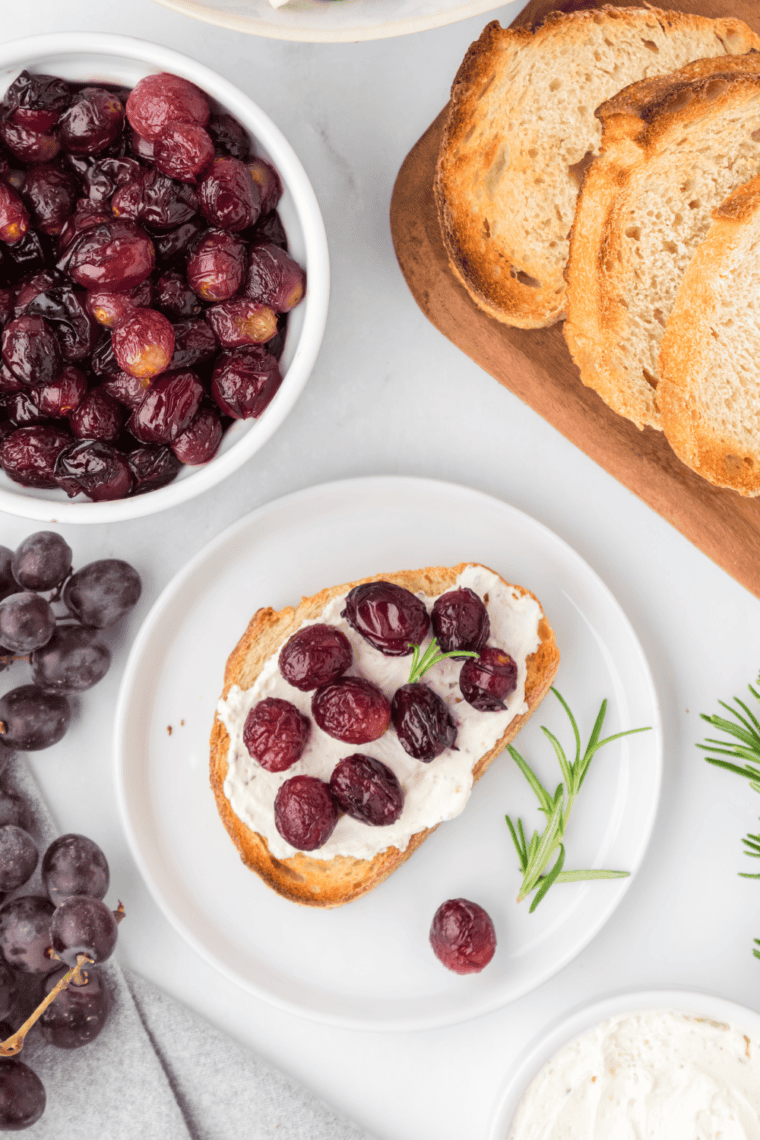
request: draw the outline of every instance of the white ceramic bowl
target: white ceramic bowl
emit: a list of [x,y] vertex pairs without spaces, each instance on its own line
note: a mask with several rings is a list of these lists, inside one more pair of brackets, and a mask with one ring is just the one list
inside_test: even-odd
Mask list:
[[564,1046],[595,1025],[622,1013],[656,1009],[668,1009],[725,1022],[742,1029],[756,1038],[760,1037],[760,1013],[717,996],[686,990],[665,990],[661,991],[629,991],[611,995],[572,1011],[545,1029],[537,1040],[528,1047],[521,1062],[507,1077],[498,1096],[488,1134],[488,1140],[508,1140],[512,1122],[524,1092],[542,1067]]
[[121,521],[147,515],[181,503],[220,482],[258,451],[284,421],[309,377],[320,346],[326,320],[329,291],[329,260],[324,225],[313,189],[298,158],[279,130],[254,102],[220,75],[190,58],[158,45],[124,36],[95,33],[59,33],[26,38],[0,46],[0,95],[22,69],[58,75],[71,80],[110,82],[130,87],[147,74],[164,71],[184,76],[199,86],[219,105],[236,116],[250,134],[258,153],[271,160],[279,172],[285,189],[278,210],[288,235],[290,252],[307,271],[307,292],[304,300],[291,314],[282,362],[283,382],[272,402],[258,421],[238,421],[227,430],[217,457],[202,467],[184,467],[169,486],[134,497],[108,502],[91,502],[82,496],[70,501],[64,492],[24,488],[0,472],[0,510],[44,522],[93,523]]
[[163,5],[184,15],[239,31],[277,39],[317,42],[352,42],[392,37],[440,27],[500,8],[508,10],[498,18],[508,23],[524,5],[525,0],[515,0],[506,4],[497,0],[340,0],[336,3],[325,0],[292,0],[283,7],[274,9],[268,0],[197,0],[157,0]]

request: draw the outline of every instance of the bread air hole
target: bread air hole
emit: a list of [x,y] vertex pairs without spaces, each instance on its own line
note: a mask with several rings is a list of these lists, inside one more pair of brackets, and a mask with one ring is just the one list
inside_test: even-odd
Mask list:
[[659,47],[654,41],[646,39],[642,39],[641,41],[643,45],[649,50],[654,53],[659,53]]
[[752,141],[756,142],[760,142],[760,129],[751,133],[751,137]]
[[540,281],[521,270],[517,270],[515,267],[511,267],[510,273],[513,279],[514,279],[526,287],[540,289],[542,285]]
[[585,155],[577,162],[568,166],[568,172],[570,179],[574,182],[578,189],[580,189],[586,171],[593,160],[594,156],[593,151],[587,151]]
[[639,241],[641,240],[642,232],[640,226],[631,226],[625,229],[625,236],[632,239],[632,240]]
[[549,85],[549,92],[555,92],[561,89],[562,85],[561,80],[553,78]]
[[727,473],[731,476],[736,476],[743,473],[743,469],[747,468],[751,470],[754,466],[754,460],[749,456],[740,457],[735,455],[726,455],[724,459],[724,463]]
[[644,379],[649,386],[654,390],[656,390],[658,383],[658,379],[651,374],[646,368],[643,368],[642,371]]

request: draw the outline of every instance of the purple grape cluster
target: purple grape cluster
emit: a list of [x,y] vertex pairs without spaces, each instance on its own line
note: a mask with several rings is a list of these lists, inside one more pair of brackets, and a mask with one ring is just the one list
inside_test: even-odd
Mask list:
[[84,691],[99,683],[109,668],[112,654],[101,632],[115,625],[130,611],[141,595],[141,579],[129,563],[116,559],[97,560],[75,571],[72,566],[72,550],[58,533],[40,530],[25,538],[15,551],[0,545],[0,672],[23,661],[30,666],[31,681],[11,689],[0,696],[0,750],[34,751],[49,747],[63,738],[71,720],[70,696]]
[[[106,1022],[111,1004],[109,988],[98,966],[110,957],[116,945],[118,923],[123,914],[121,906],[114,913],[103,900],[109,885],[109,867],[105,856],[96,842],[79,834],[66,834],[51,842],[40,859],[37,844],[27,829],[27,807],[19,796],[0,786],[0,821],[0,850],[0,892],[16,892],[29,885],[33,873],[40,867],[41,893],[14,893],[0,905],[0,1041],[6,1042],[30,1015],[29,1000],[40,1003],[76,965],[80,969],[37,1017],[42,1036],[47,1044],[64,1049],[78,1048],[95,1040]],[[17,1131],[33,1125],[43,1114],[47,1095],[41,1080],[29,1066],[15,1057],[1,1056],[0,1061],[0,1131]]]

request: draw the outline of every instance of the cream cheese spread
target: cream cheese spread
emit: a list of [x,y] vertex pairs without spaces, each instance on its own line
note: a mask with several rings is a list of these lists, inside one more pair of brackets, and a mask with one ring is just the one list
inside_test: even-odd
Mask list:
[[[275,829],[273,805],[276,792],[285,780],[305,773],[327,781],[339,760],[357,752],[385,762],[396,774],[406,795],[400,819],[388,826],[373,827],[342,814],[328,842],[308,855],[325,860],[340,855],[369,860],[390,846],[405,850],[413,834],[456,816],[464,809],[473,785],[472,769],[479,758],[491,750],[514,718],[528,710],[525,701],[526,660],[539,646],[538,624],[543,614],[536,600],[503,583],[498,576],[478,565],[468,566],[456,579],[456,586],[469,587],[486,602],[491,628],[488,644],[502,648],[512,656],[518,667],[517,686],[501,712],[479,712],[462,699],[457,679],[463,661],[448,659],[430,668],[423,680],[446,702],[457,725],[456,748],[446,750],[429,764],[414,759],[404,751],[392,726],[376,741],[355,747],[328,736],[311,718],[311,693],[302,693],[287,682],[279,671],[277,652],[266,661],[254,685],[247,691],[233,685],[216,710],[230,737],[224,793],[241,822],[266,838],[272,855],[284,860],[297,852]],[[243,742],[243,728],[249,710],[262,699],[272,697],[287,699],[312,721],[310,738],[302,758],[284,772],[271,773],[262,768],[249,754]],[[336,626],[350,639],[354,663],[346,675],[358,675],[374,681],[391,700],[396,689],[408,681],[411,657],[388,657],[368,644],[341,616],[346,595],[334,598],[314,621]],[[437,597],[420,594],[429,612]]]
[[654,1010],[623,1014],[601,1023],[560,1050],[541,1070],[526,1091],[512,1124],[509,1140],[760,1140],[760,1042],[734,1026],[670,1010]]

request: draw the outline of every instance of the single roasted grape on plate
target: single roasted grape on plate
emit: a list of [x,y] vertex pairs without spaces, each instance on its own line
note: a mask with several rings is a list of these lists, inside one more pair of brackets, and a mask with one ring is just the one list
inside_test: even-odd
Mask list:
[[353,656],[350,642],[338,628],[324,623],[315,623],[304,627],[293,635],[282,648],[278,661],[280,671],[289,684],[302,691],[314,690],[342,676],[351,667]]
[[249,753],[262,767],[271,772],[284,771],[293,765],[302,755],[308,742],[311,727],[308,718],[304,717],[292,703],[279,698],[267,698],[254,705],[247,715],[243,731],[243,741]]
[[339,816],[338,807],[329,785],[315,777],[302,775],[291,777],[283,783],[276,794],[274,805],[274,820],[277,831],[291,846],[304,851],[311,851],[323,846],[333,832]]
[[43,886],[53,903],[57,906],[67,898],[79,895],[102,899],[107,892],[110,878],[108,863],[99,845],[84,835],[69,833],[58,837],[49,845],[42,858],[41,873]]
[[386,581],[375,581],[354,587],[348,594],[342,615],[353,629],[374,647],[389,656],[407,655],[412,653],[414,645],[421,644],[428,632],[430,620],[424,603],[410,591],[396,584]]
[[36,843],[30,834],[24,829],[12,824],[0,825],[0,892],[10,892],[16,890],[30,879],[39,861],[39,854]]
[[67,698],[64,694],[48,692],[31,683],[11,690],[0,697],[0,737],[8,747],[22,751],[35,751],[47,748],[60,741],[67,731],[71,716],[71,709]]
[[459,897],[443,903],[436,912],[430,930],[430,943],[437,958],[449,969],[458,974],[468,974],[480,972],[492,959],[496,948],[496,935],[492,919],[480,905]]
[[[58,1048],[73,1049],[88,1044],[98,1036],[107,1020],[110,1009],[110,996],[104,977],[97,968],[89,967],[82,972],[84,981],[80,983],[73,982],[55,998],[38,1020],[45,1042]],[[50,992],[65,973],[68,966],[45,979],[44,992]]]
[[444,701],[426,684],[417,682],[405,685],[396,690],[391,705],[393,724],[401,744],[405,751],[414,758],[426,762],[432,761],[446,749],[455,747],[457,732],[456,725]]
[[460,672],[459,683],[463,698],[475,708],[483,712],[504,710],[506,706],[505,700],[517,687],[517,666],[512,657],[503,650],[496,647],[485,647],[477,658],[467,658]]
[[0,948],[6,961],[14,968],[25,973],[45,974],[57,969],[58,964],[50,954],[52,944],[51,919],[56,908],[48,898],[36,895],[24,895],[5,902],[0,909]]
[[38,1075],[25,1063],[14,1058],[7,1058],[0,1060],[0,1131],[19,1131],[30,1127],[38,1121],[44,1112],[46,1104],[46,1096],[43,1084]]
[[384,763],[374,758],[361,754],[354,754],[341,760],[336,766],[330,778],[330,787],[340,808],[353,818],[371,826],[387,826],[397,821],[403,809],[404,792],[394,772]]
[[140,576],[134,568],[125,561],[117,559],[103,559],[88,564],[73,574],[64,586],[63,601],[70,611],[82,624],[100,629],[114,625],[129,612],[139,599],[142,587]]
[[432,609],[431,618],[433,632],[442,651],[447,653],[459,650],[479,652],[485,645],[490,633],[490,621],[486,607],[482,599],[472,590],[466,587],[461,587],[445,593],[436,599]]
[[118,926],[115,915],[103,901],[89,896],[80,895],[67,898],[54,908],[50,925],[53,949],[68,966],[76,966],[78,955],[83,954],[96,964],[107,960],[112,954],[117,942]]
[[342,677],[316,690],[312,698],[312,714],[318,726],[334,738],[352,744],[365,744],[379,738],[389,727],[391,716],[391,704],[380,688],[368,680],[358,677]]

